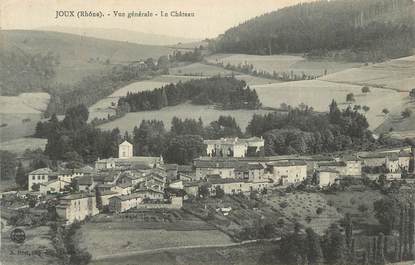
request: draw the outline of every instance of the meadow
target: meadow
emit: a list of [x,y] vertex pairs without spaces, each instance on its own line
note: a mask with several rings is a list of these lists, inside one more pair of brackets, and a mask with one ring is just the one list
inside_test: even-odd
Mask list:
[[226,75],[231,75],[232,71],[224,69],[224,68],[216,66],[209,65],[201,63],[194,63],[183,66],[177,67],[176,67],[169,69],[169,73],[173,75],[203,76]]
[[[278,108],[282,102],[293,106],[297,106],[302,103],[311,106],[317,111],[326,112],[330,103],[334,98],[341,108],[347,107],[346,98],[347,94],[352,93],[356,96],[354,104],[363,106],[366,105],[371,109],[365,114],[369,122],[371,129],[374,129],[384,122],[386,117],[382,113],[382,109],[386,107],[392,112],[400,112],[402,101],[405,96],[393,90],[370,87],[371,92],[366,94],[361,91],[362,86],[350,84],[329,82],[318,80],[307,80],[301,81],[278,83],[252,86],[257,92],[260,99],[264,106]],[[385,105],[385,101],[390,104]]]
[[305,58],[300,55],[270,55],[264,56],[258,55],[236,54],[213,54],[205,59],[210,63],[223,63],[223,65],[229,64],[235,66],[242,64],[252,64],[256,70],[261,70],[272,74],[274,71],[278,73],[291,73],[291,71],[295,74],[300,75],[303,73],[308,75],[319,76],[324,75],[325,71],[329,74],[355,67],[360,67],[361,64],[355,63],[338,62],[323,60],[310,60]]
[[[174,215],[180,215],[182,218],[178,220],[164,222],[154,216],[144,220],[140,219],[141,215],[137,213],[137,218],[130,217],[135,214],[125,214],[121,216],[111,216],[101,222],[97,220],[83,225],[81,229],[81,246],[85,247],[92,255],[94,259],[99,259],[105,256],[136,251],[141,251],[172,247],[223,244],[232,243],[231,239],[225,234],[213,228],[207,229],[204,221],[180,211]],[[185,229],[183,223],[190,227]],[[202,229],[197,229],[200,225]],[[150,215],[155,213],[149,212]]]
[[23,93],[18,96],[0,96],[0,142],[6,141],[28,136],[34,133],[37,122],[41,120],[49,102],[50,98],[49,94],[45,93]]
[[26,149],[34,150],[39,149],[44,150],[47,143],[47,139],[34,138],[30,137],[24,137],[2,142],[0,144],[0,150],[3,150],[11,152],[20,155],[24,153]]
[[320,78],[322,80],[340,83],[346,83],[360,85],[364,85],[380,87],[392,89],[399,91],[409,91],[413,88],[415,88],[415,56],[411,56],[398,59],[396,59],[377,64],[373,64],[356,69],[350,69]]
[[166,129],[170,129],[171,125],[171,121],[174,116],[179,117],[183,119],[190,118],[198,119],[200,117],[205,125],[206,125],[222,116],[230,116],[234,117],[242,130],[244,130],[254,114],[264,114],[270,112],[266,110],[223,110],[215,109],[214,106],[208,105],[193,105],[189,103],[179,105],[166,107],[160,110],[154,111],[131,112],[120,118],[110,122],[100,125],[99,128],[107,130],[110,130],[114,128],[119,128],[121,132],[127,131],[131,132],[135,126],[139,126],[142,120],[149,120],[154,119],[163,121]]

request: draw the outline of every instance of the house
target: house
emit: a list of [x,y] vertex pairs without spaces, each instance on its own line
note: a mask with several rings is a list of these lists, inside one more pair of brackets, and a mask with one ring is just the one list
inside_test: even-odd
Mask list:
[[178,173],[178,164],[166,164],[165,163],[164,168],[166,172],[166,175],[168,179],[173,180],[177,179]]
[[386,157],[385,162],[385,166],[388,173],[397,173],[401,172],[401,169],[399,163],[399,156],[396,154],[392,154],[387,156]]
[[113,191],[121,195],[127,195],[132,193],[133,187],[131,184],[127,183],[118,183],[120,184],[116,184],[113,188],[112,186],[111,191]]
[[181,180],[177,180],[172,182],[169,184],[169,187],[173,189],[177,189],[181,190],[184,189],[183,181]]
[[319,187],[326,187],[331,185],[335,183],[336,180],[339,176],[339,172],[336,170],[328,168],[324,169],[322,169],[317,171],[317,179]]
[[42,194],[54,193],[59,192],[63,190],[65,186],[70,185],[70,182],[67,182],[63,180],[55,179],[53,180],[51,180],[45,183],[41,183],[39,188],[39,192]]
[[235,178],[235,168],[241,165],[238,161],[231,159],[220,159],[210,158],[198,158],[193,161],[194,166],[196,170],[195,180],[199,180],[203,179],[208,175],[212,175],[217,174],[224,178]]
[[235,157],[256,156],[260,155],[263,151],[264,145],[264,141],[262,138],[254,137],[246,139],[241,139],[237,137],[235,138],[222,138],[218,140],[204,140],[204,144],[206,144],[207,155],[211,157]]
[[76,221],[80,221],[84,220],[89,216],[93,216],[99,213],[99,212],[96,206],[96,199],[95,194],[79,193],[81,194],[73,194],[60,198],[59,204],[56,206],[56,210],[57,214],[61,219],[65,220],[68,225]]
[[211,195],[214,196],[216,195],[216,188],[219,187],[223,190],[225,194],[229,194],[248,193],[254,191],[260,192],[266,189],[270,186],[270,181],[258,182],[250,182],[238,179],[233,179],[229,178],[225,179],[219,177],[217,178],[211,178],[206,182],[210,185],[209,190]]
[[164,192],[156,189],[146,188],[141,189],[135,190],[134,194],[138,194],[140,196],[144,199],[151,200],[162,200],[164,197]]
[[263,181],[268,179],[268,176],[265,176],[265,168],[266,168],[263,164],[259,163],[244,163],[235,169],[235,177],[240,179],[247,180],[251,182],[263,182]]
[[50,180],[49,176],[52,172],[53,171],[49,168],[40,168],[29,173],[28,176],[28,189],[29,191],[33,191],[33,185],[40,185],[41,183],[45,183],[49,181]]
[[299,183],[304,180],[307,176],[307,162],[300,160],[292,160],[290,161],[279,161],[275,162],[267,163],[267,167],[270,173],[270,178],[275,182],[284,185],[290,184]]
[[77,180],[78,191],[85,192],[92,191],[95,187],[97,183],[98,182],[94,181],[94,176],[90,175],[86,175],[81,177],[80,176]]
[[404,151],[400,151],[402,152],[399,152],[398,159],[399,166],[401,170],[406,170],[404,171],[409,172],[410,168],[410,167],[412,156],[409,152]]
[[186,182],[188,183],[184,183],[184,190],[188,195],[197,196],[199,188],[199,182]]
[[359,176],[359,178],[362,174],[362,161],[356,156],[347,156],[342,159],[346,164],[346,169],[345,175],[348,176]]
[[134,174],[129,171],[125,172],[122,172],[115,182],[118,184],[129,184],[130,186],[134,186],[140,182],[144,181],[144,179],[145,179],[143,175],[135,174]]
[[110,198],[115,197],[113,196],[117,196],[120,195],[116,192],[112,191],[103,191],[105,192],[101,192],[100,196],[101,198],[101,202],[103,207],[109,206]]
[[132,208],[136,208],[142,201],[143,199],[141,195],[139,194],[133,193],[135,194],[123,195],[119,195],[109,198],[109,211],[117,213],[121,213],[126,211]]

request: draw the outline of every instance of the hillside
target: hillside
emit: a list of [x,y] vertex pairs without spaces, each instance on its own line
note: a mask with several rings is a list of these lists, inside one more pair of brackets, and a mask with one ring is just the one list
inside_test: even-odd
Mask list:
[[336,1],[319,1],[311,3],[306,3],[284,8],[252,19],[228,30],[222,35],[218,37],[215,43],[211,47],[217,52],[259,54],[306,53],[310,56],[324,56],[339,57],[352,61],[381,61],[387,58],[396,58],[411,54],[414,44],[415,36],[414,32],[415,24],[415,3],[410,0],[338,0]]
[[191,43],[199,40],[182,37],[162,35],[147,33],[131,30],[120,29],[112,28],[114,29],[94,28],[81,28],[71,27],[49,26],[51,27],[40,28],[40,30],[68,33],[73,34],[103,39],[134,43],[148,45],[174,45],[180,43]]
[[[47,86],[52,86],[56,84],[73,84],[79,81],[84,77],[92,75],[99,75],[111,69],[114,64],[144,59],[151,57],[156,58],[169,53],[169,48],[161,46],[141,45],[133,43],[115,41],[99,39],[64,33],[42,31],[20,30],[4,30],[0,32],[0,55],[4,58],[1,63],[0,72],[0,76],[3,81],[2,94],[12,95],[16,95],[22,92],[31,92],[40,91]],[[22,72],[25,72],[25,77],[29,71],[30,76],[24,84],[17,82],[18,77],[22,77]],[[41,64],[35,61],[38,60],[42,62],[49,60],[53,62],[38,71],[32,68],[39,68]],[[18,64],[26,59],[34,65],[28,69]],[[36,80],[44,76],[47,72],[49,79]],[[16,56],[19,60],[13,60]]]

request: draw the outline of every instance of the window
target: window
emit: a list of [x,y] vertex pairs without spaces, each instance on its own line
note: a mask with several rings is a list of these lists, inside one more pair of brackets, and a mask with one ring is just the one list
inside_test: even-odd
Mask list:
[[41,178],[41,176],[39,174],[37,179],[40,180]]
[[32,180],[35,180],[36,178],[37,177],[33,175],[32,178]]
[[42,180],[46,179],[45,178],[44,174],[43,176],[42,174]]

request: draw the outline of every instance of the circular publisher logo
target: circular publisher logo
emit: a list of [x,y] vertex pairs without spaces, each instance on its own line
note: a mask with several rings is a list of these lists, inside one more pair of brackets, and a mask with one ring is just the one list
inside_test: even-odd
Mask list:
[[17,228],[13,230],[12,231],[10,235],[11,240],[17,243],[22,243],[24,242],[26,238],[25,233],[22,229]]

